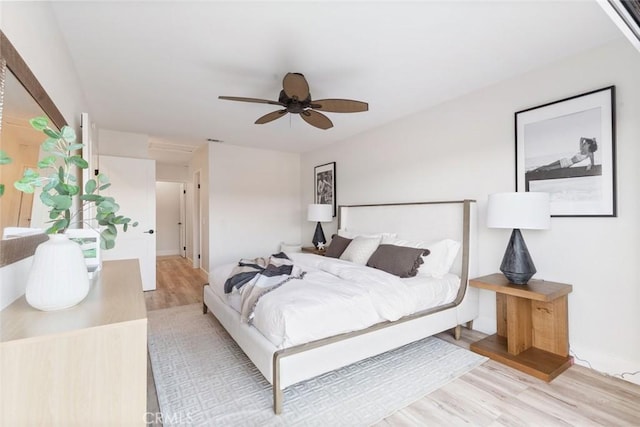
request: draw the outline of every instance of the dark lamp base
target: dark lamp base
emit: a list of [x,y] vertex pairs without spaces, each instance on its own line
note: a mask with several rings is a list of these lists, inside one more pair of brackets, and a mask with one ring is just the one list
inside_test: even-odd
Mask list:
[[326,243],[326,239],[320,222],[317,222],[317,224],[314,235],[312,241],[313,245],[317,250],[319,242],[320,243],[324,244]]
[[521,233],[519,229],[514,229],[503,258],[500,268],[500,270],[511,283],[518,284],[526,284],[536,272],[536,269],[527,248]]

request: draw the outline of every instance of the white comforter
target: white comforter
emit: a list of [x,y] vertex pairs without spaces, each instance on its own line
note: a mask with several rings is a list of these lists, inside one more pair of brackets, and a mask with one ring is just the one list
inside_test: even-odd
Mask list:
[[[288,347],[335,335],[365,328],[385,320],[392,321],[425,308],[404,280],[382,271],[340,260],[313,255],[295,253],[288,256],[307,273],[304,279],[291,281],[262,297],[254,312],[253,324],[267,339],[280,348]],[[213,271],[214,292],[238,311],[239,305],[239,295],[233,293],[225,296],[222,286],[233,265],[227,265]],[[428,305],[433,306],[452,301],[457,289],[450,288],[437,300]]]

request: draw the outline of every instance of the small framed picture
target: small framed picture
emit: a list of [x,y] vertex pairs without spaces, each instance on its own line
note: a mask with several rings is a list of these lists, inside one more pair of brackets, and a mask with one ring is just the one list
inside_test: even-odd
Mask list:
[[336,217],[337,212],[336,195],[336,163],[334,162],[325,164],[314,167],[314,183],[315,187],[314,194],[315,192],[314,204],[331,204],[333,207],[333,217]]
[[551,215],[558,217],[616,216],[615,122],[615,87],[611,86],[514,113],[515,115],[516,143],[516,191],[546,192],[550,194]]
[[100,237],[99,233],[91,229],[68,229],[66,233],[70,240],[79,244],[82,250],[90,277],[92,277],[101,269],[100,246]]

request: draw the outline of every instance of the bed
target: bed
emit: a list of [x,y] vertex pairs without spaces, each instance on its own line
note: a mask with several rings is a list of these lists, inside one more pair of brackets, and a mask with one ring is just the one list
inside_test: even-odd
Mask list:
[[[289,386],[361,360],[450,329],[459,337],[461,324],[469,326],[478,315],[478,295],[476,290],[468,286],[468,280],[475,268],[475,202],[471,200],[388,204],[339,206],[337,227],[345,232],[371,233],[386,232],[400,239],[432,242],[444,239],[452,239],[461,243],[451,271],[439,281],[445,303],[434,306],[417,306],[417,310],[393,320],[382,320],[360,329],[324,336],[329,333],[325,330],[308,341],[299,336],[284,340],[260,331],[260,322],[252,326],[241,320],[239,312],[221,290],[221,283],[229,272],[222,267],[211,274],[211,285],[205,285],[203,292],[203,313],[210,311],[214,315],[272,386],[275,414],[281,413],[283,405],[283,390]],[[312,254],[291,254],[292,260],[312,272],[336,264],[338,268],[343,268],[340,262],[334,263]],[[411,279],[399,279],[410,285]],[[377,280],[375,270],[370,280]],[[294,292],[296,284],[292,285],[288,285]],[[256,318],[261,317],[256,309]]]

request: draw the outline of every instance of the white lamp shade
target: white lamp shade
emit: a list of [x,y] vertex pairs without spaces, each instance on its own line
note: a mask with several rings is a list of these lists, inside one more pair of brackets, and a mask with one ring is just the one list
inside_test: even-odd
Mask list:
[[513,192],[509,193],[497,193],[489,195],[488,201],[487,224],[488,228],[533,229],[548,229],[550,226],[550,206],[548,193],[534,192]]
[[308,204],[308,213],[307,217],[308,221],[319,222],[331,222],[333,218],[333,206],[329,204]]

